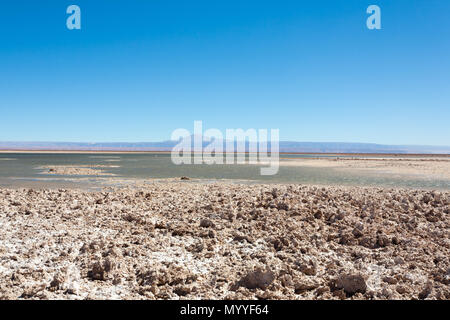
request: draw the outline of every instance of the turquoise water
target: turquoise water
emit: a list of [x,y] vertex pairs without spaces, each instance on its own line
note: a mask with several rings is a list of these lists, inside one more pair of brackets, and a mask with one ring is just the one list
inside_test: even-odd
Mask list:
[[[32,187],[37,185],[53,187],[63,186],[94,185],[100,180],[108,179],[110,177],[104,177],[62,176],[42,174],[42,170],[37,167],[52,165],[95,165],[118,166],[99,169],[114,174],[114,178],[125,179],[142,179],[150,181],[154,179],[175,178],[183,176],[209,180],[216,180],[229,179],[241,182],[265,182],[334,185],[348,185],[398,187],[435,189],[450,189],[450,181],[443,179],[425,179],[421,177],[407,176],[398,176],[387,174],[342,171],[330,168],[296,167],[292,166],[286,167],[280,166],[278,174],[271,176],[261,176],[259,165],[174,165],[171,161],[170,154],[143,153],[139,154],[89,154],[83,153],[79,154],[19,153],[0,154],[0,186],[9,187]],[[309,155],[283,155],[280,157],[293,158],[297,157],[308,158],[314,158],[320,156],[313,154]],[[320,155],[321,156],[336,157],[332,155]]]

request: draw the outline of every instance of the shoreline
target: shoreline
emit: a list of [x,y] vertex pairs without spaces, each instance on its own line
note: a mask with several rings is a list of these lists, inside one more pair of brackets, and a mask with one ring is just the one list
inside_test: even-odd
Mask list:
[[[0,150],[0,154],[8,154],[12,153],[27,154],[39,153],[52,154],[91,154],[146,154],[144,153],[153,154],[171,154],[171,151],[163,150],[54,150],[50,149],[46,150],[20,149],[6,149]],[[404,153],[346,153],[324,152],[279,152],[280,155],[320,155],[352,156],[376,156],[405,157],[421,157],[432,158],[439,157],[450,158],[450,154],[418,153],[410,153],[412,154]],[[248,152],[244,153],[248,155]]]
[[43,190],[56,191],[60,189],[69,190],[74,190],[84,192],[92,192],[115,189],[130,188],[140,188],[155,184],[168,184],[172,183],[195,184],[221,184],[250,186],[255,185],[265,185],[269,186],[274,185],[288,185],[300,187],[323,188],[354,188],[365,189],[363,188],[397,191],[440,192],[450,192],[449,187],[426,187],[394,185],[372,184],[359,185],[361,184],[337,183],[299,182],[269,181],[253,179],[213,178],[197,178],[191,177],[187,179],[180,179],[183,177],[154,178],[150,179],[140,178],[131,178],[104,175],[70,176],[63,176],[53,175],[52,177],[38,178],[14,178],[14,184],[4,185],[0,185],[0,189],[22,190]]

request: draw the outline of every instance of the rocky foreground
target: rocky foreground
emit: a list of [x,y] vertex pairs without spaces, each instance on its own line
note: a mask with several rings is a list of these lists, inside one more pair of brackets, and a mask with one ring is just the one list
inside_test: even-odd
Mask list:
[[450,209],[449,192],[440,192],[373,188],[321,187],[290,185],[241,185],[216,183],[166,182],[94,193],[77,190],[0,190],[0,299],[450,299]]

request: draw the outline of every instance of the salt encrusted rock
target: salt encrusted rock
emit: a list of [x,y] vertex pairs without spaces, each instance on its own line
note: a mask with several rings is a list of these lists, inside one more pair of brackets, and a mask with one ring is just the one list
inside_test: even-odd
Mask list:
[[88,276],[93,280],[105,280],[105,269],[103,265],[100,261],[95,261],[91,268],[91,271],[89,271]]
[[301,282],[297,282],[295,285],[295,293],[297,294],[301,294],[307,291],[310,291],[318,288],[319,286],[318,284],[314,282],[309,282],[303,281]]
[[377,237],[377,245],[380,247],[385,247],[389,245],[391,243],[387,236],[383,234],[378,234]]
[[[177,181],[123,187],[99,191],[66,190],[0,189],[0,263],[5,277],[0,278],[0,299],[87,299],[177,299],[181,297],[196,299],[263,299],[371,299],[450,299],[450,275],[447,232],[450,227],[449,192],[355,187],[322,187],[291,185],[245,185],[222,183],[185,183]],[[341,275],[364,275],[364,281],[354,281],[339,279]],[[289,211],[278,208],[279,203],[287,204]],[[263,266],[252,276],[248,270],[255,270],[255,266]],[[430,284],[424,283],[424,274],[430,279]],[[366,282],[370,289],[362,290]],[[429,198],[427,202],[421,201],[424,196]]]
[[59,272],[57,273],[56,273],[53,279],[50,283],[49,286],[51,291],[53,291],[57,290],[61,288],[65,280],[65,277],[63,273]]
[[207,228],[212,228],[214,227],[214,223],[211,220],[207,219],[202,219],[200,222],[200,227]]
[[275,188],[273,188],[271,192],[271,194],[273,198],[277,198],[278,196],[278,190]]
[[337,278],[337,279],[333,281],[332,286],[335,289],[343,289],[345,293],[349,295],[353,295],[356,293],[365,293],[367,288],[365,280],[361,275],[347,274],[346,275],[342,275]]
[[321,211],[319,210],[318,210],[314,213],[314,217],[317,219],[321,219],[323,215]]
[[396,291],[400,294],[405,294],[407,291],[406,287],[401,285],[399,285],[396,287]]
[[185,296],[189,294],[191,292],[191,288],[187,286],[179,286],[174,289],[174,293],[175,293],[179,296]]
[[394,277],[386,276],[383,279],[383,281],[389,284],[397,284],[398,281]]
[[156,271],[152,269],[145,268],[139,269],[136,274],[136,279],[139,285],[142,286],[152,286],[158,279],[158,275]]
[[277,209],[280,210],[289,211],[289,205],[287,203],[283,202],[278,202],[277,205]]
[[355,227],[352,232],[352,233],[355,238],[359,238],[363,236],[363,234],[362,229]]
[[303,273],[308,276],[312,276],[316,275],[316,268],[315,264],[310,261],[311,262],[307,263],[297,262],[299,270]]
[[232,290],[236,290],[239,287],[244,287],[248,289],[257,289],[266,290],[269,285],[274,281],[275,277],[274,273],[270,270],[264,271],[257,269],[257,270],[250,272],[240,280],[234,285]]
[[433,288],[433,286],[431,282],[428,282],[422,291],[419,293],[418,298],[420,299],[424,299],[428,297],[431,293]]

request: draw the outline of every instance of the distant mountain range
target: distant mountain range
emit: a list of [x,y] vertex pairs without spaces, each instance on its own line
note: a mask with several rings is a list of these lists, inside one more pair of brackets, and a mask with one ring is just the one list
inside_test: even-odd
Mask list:
[[[411,154],[450,154],[450,146],[401,145],[385,145],[369,143],[325,142],[305,142],[281,141],[279,144],[280,152],[307,153],[388,153]],[[26,150],[77,151],[169,151],[179,142],[170,140],[159,142],[140,142],[132,143],[128,142],[118,143],[111,143],[105,142],[99,143],[65,142],[0,142],[0,150]],[[206,146],[210,143],[205,141],[202,145]]]

